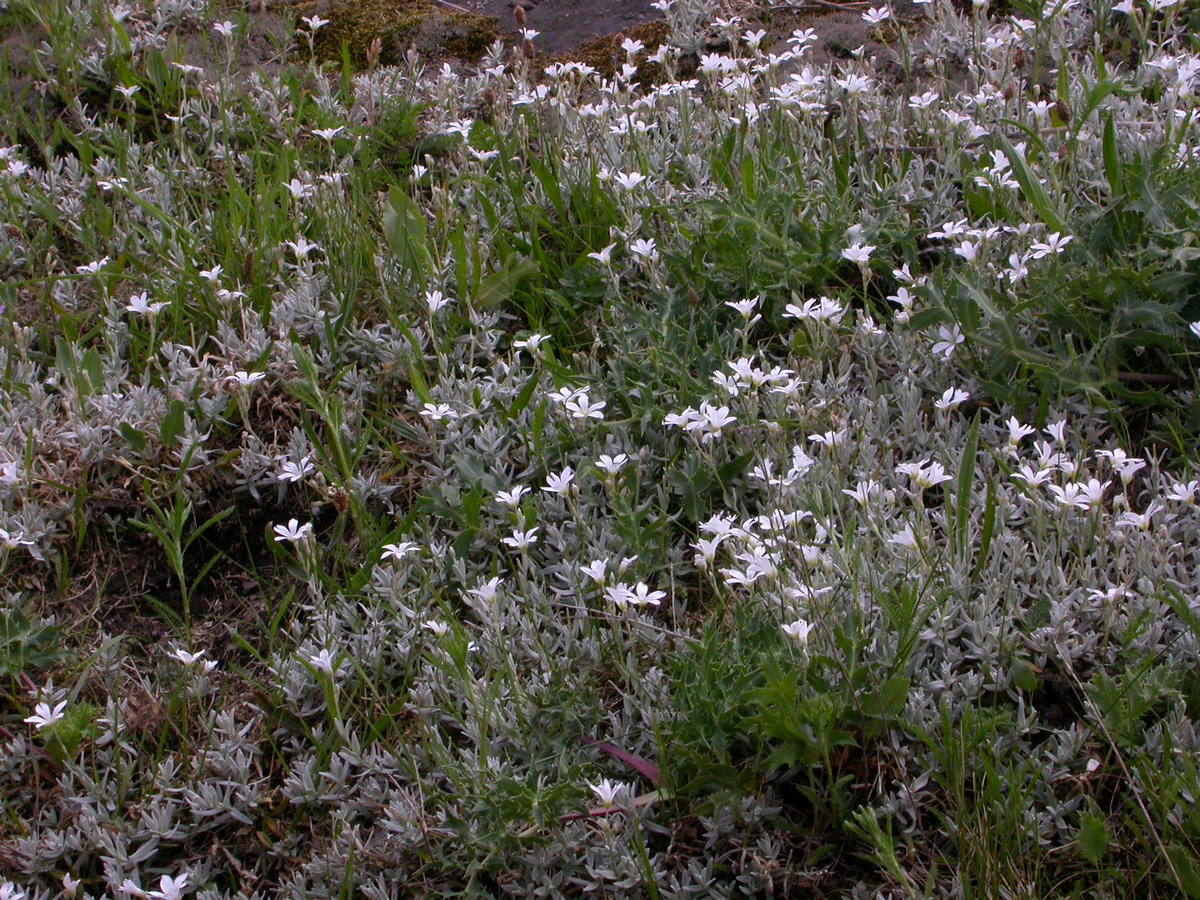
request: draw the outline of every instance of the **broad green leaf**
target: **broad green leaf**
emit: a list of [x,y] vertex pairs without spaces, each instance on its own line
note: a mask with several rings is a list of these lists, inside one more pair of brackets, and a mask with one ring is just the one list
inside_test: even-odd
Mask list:
[[426,224],[422,211],[415,201],[398,187],[393,186],[389,191],[388,202],[383,212],[383,231],[389,247],[400,264],[411,272],[419,285],[424,286],[430,266]]
[[1198,872],[1196,859],[1188,848],[1178,843],[1167,844],[1166,850],[1178,879],[1178,885],[1189,897],[1200,898],[1200,872]]
[[1106,856],[1108,848],[1108,830],[1104,817],[1097,812],[1088,809],[1081,816],[1081,822],[1077,838],[1081,853],[1086,860],[1092,863],[1098,863]]
[[119,431],[128,444],[137,452],[140,453],[144,451],[147,445],[147,439],[144,433],[127,422],[120,422],[118,426]]
[[503,303],[511,298],[517,286],[524,280],[536,274],[540,269],[532,259],[524,259],[514,264],[510,259],[497,271],[484,278],[477,290],[474,299],[477,306],[483,309],[491,309]]
[[159,426],[160,441],[164,447],[173,447],[178,437],[183,433],[185,421],[185,406],[181,400],[174,400],[169,403],[167,412]]

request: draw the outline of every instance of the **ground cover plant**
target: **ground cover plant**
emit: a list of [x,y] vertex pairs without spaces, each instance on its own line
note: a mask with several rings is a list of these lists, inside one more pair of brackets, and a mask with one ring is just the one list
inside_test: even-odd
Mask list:
[[820,30],[790,27],[790,9],[663,0],[664,43],[626,38],[611,74],[494,44],[475,67],[410,57],[402,67],[314,62],[320,15],[296,15],[260,67],[245,64],[258,33],[252,11],[181,0],[111,6],[91,0],[9,0],[1,7],[0,292],[0,897],[1028,897],[1199,896],[1200,484],[1193,458],[1200,282],[1197,269],[1196,14],[1186,2],[928,4],[860,9],[888,58],[845,51],[836,66],[809,64]]

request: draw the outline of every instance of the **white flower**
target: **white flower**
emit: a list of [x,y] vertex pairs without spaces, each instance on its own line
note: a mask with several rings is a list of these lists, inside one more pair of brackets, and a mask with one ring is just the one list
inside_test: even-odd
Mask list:
[[1200,492],[1200,481],[1192,480],[1186,483],[1174,483],[1166,495],[1166,499],[1191,504],[1196,502],[1198,492]]
[[559,473],[548,476],[546,485],[541,489],[546,492],[562,495],[568,492],[573,481],[575,473],[571,466],[567,466]]
[[694,563],[702,570],[707,570],[715,560],[716,553],[725,537],[720,535],[712,538],[701,538],[691,545],[697,551],[693,558]]
[[505,545],[517,550],[525,550],[537,543],[537,539],[538,526],[526,531],[514,530],[511,536],[503,538],[502,541]]
[[892,535],[888,540],[889,544],[895,545],[907,550],[914,550],[919,549],[918,539],[913,531],[911,524],[906,524],[900,531]]
[[454,298],[444,295],[442,291],[436,290],[432,291],[427,291],[424,299],[430,314],[435,314],[448,305],[455,302]]
[[665,592],[658,590],[651,591],[646,583],[638,582],[627,594],[629,602],[637,606],[648,605],[658,606],[661,600],[666,596]]
[[620,186],[627,190],[632,190],[641,184],[646,180],[646,176],[636,171],[626,173],[614,173],[611,178]]
[[1023,481],[1030,487],[1038,487],[1048,483],[1053,475],[1053,469],[1033,469],[1033,467],[1027,464],[1021,464],[1011,477]]
[[81,274],[94,274],[102,270],[106,266],[111,257],[106,256],[99,260],[87,263],[76,267],[76,273]]
[[871,253],[875,251],[875,247],[865,244],[861,241],[855,241],[850,246],[846,247],[844,251],[841,251],[841,258],[850,260],[850,262],[862,265],[866,263],[871,257]]
[[783,315],[786,317],[811,320],[815,322],[840,321],[844,313],[844,307],[839,302],[823,296],[818,299],[809,299],[801,306],[791,303],[787,304]]
[[520,505],[521,500],[524,495],[530,492],[530,488],[523,485],[517,485],[512,490],[506,491],[500,491],[496,494],[494,499],[500,504],[515,508]]
[[1200,321],[1196,321],[1198,322],[1193,322],[1189,325],[1189,329],[1194,336],[1200,338]]
[[656,241],[653,238],[649,239],[638,239],[629,244],[629,249],[635,256],[652,261],[658,259],[659,255],[656,246]]
[[503,582],[499,576],[496,576],[474,588],[468,590],[468,594],[478,600],[488,603],[494,602],[499,588]]
[[205,655],[205,651],[201,650],[195,653],[191,653],[180,647],[168,653],[169,655],[176,659],[186,666],[192,666],[200,663]]
[[965,341],[965,337],[958,325],[954,324],[952,328],[944,325],[938,327],[938,334],[939,340],[932,346],[932,352],[946,360],[950,359],[957,347]]
[[1118,474],[1123,484],[1128,485],[1135,474],[1147,465],[1144,459],[1136,457],[1129,457],[1123,449],[1119,448],[1113,451],[1103,450],[1097,452],[1097,456],[1109,459],[1113,468]]
[[613,249],[616,247],[616,242],[608,245],[600,251],[596,252],[588,253],[587,256],[598,261],[605,266],[611,265],[611,257]]
[[236,28],[235,24],[231,21],[227,20],[213,25],[213,30],[224,37],[231,37]]
[[923,490],[953,479],[941,464],[924,459],[917,463],[906,463],[896,467],[897,472],[908,476],[916,487]]
[[450,632],[449,626],[444,622],[437,620],[430,620],[422,623],[422,628],[427,630],[438,636],[443,636]]
[[604,809],[612,809],[620,795],[628,788],[624,783],[611,781],[607,778],[596,784],[589,784],[589,786]]
[[471,130],[474,124],[474,119],[462,119],[448,122],[443,128],[441,133],[448,134],[457,134],[464,138],[469,138]]
[[383,545],[382,550],[381,559],[390,559],[398,562],[410,555],[420,552],[421,546],[415,542],[407,541],[403,541],[396,543],[391,543]]
[[971,397],[968,392],[952,387],[944,391],[940,398],[934,402],[935,407],[940,410],[948,410],[956,408]]
[[345,129],[345,125],[331,128],[314,129],[312,133],[316,136],[321,138],[327,141],[331,141]]
[[1005,424],[1009,432],[1008,443],[1010,447],[1014,447],[1025,437],[1034,433],[1037,429],[1023,424],[1014,417],[1010,417]]
[[606,401],[597,401],[592,404],[586,391],[575,391],[570,398],[564,401],[563,406],[573,419],[603,419],[603,411],[607,404]]
[[36,704],[34,714],[27,717],[22,721],[36,726],[39,730],[49,727],[64,718],[64,712],[68,702],[64,700],[56,704],[52,709],[48,703],[43,702]]
[[[730,307],[737,311],[745,320],[750,320],[755,312],[760,296],[756,295],[755,297],[744,299],[737,301],[726,301],[725,305]],[[756,322],[762,317],[758,316],[754,316],[753,322]]]
[[581,573],[590,579],[598,586],[603,586],[607,576],[607,569],[608,559],[602,560],[594,560],[587,564],[580,567]]
[[834,430],[818,434],[811,434],[807,436],[810,441],[830,447],[840,446],[845,440],[847,436],[846,429]]
[[126,312],[142,315],[155,315],[169,304],[165,302],[149,302],[147,293],[143,291],[130,297],[129,302],[125,307]]
[[187,886],[189,875],[185,873],[176,878],[164,875],[160,878],[159,889],[148,892],[148,896],[154,900],[181,900],[183,893]]
[[1053,484],[1047,485],[1048,490],[1054,495],[1058,504],[1067,507],[1072,507],[1086,510],[1098,507],[1102,501],[1104,493],[1111,483],[1107,481],[1102,483],[1093,477],[1085,484],[1071,483],[1061,487]]
[[215,283],[220,279],[223,269],[221,265],[216,265],[210,269],[200,270],[199,275],[203,279],[207,280],[211,283]]
[[281,459],[278,473],[276,477],[278,481],[296,483],[301,482],[316,470],[307,455],[297,462],[289,459]]
[[969,262],[973,262],[977,259],[978,255],[979,244],[968,240],[963,240],[954,248],[952,252]]
[[1115,527],[1126,527],[1146,531],[1150,529],[1152,517],[1163,508],[1162,504],[1153,501],[1142,514],[1131,512],[1124,512],[1115,523]]
[[458,414],[450,405],[443,403],[425,403],[418,413],[429,420],[444,423],[458,418]]
[[330,20],[324,19],[317,15],[312,16],[303,16],[302,21],[314,32],[323,27],[329,24]]
[[595,463],[596,467],[604,471],[610,475],[615,475],[628,463],[629,457],[624,453],[619,453],[615,457],[607,454],[601,454]]
[[603,592],[605,600],[612,603],[622,610],[626,609],[630,602],[631,589],[626,585],[621,584],[616,585],[604,588]]
[[328,648],[323,648],[318,653],[307,655],[307,660],[313,667],[330,675],[334,674],[334,666],[335,660],[333,655]]
[[882,493],[882,486],[874,479],[861,482],[853,489],[843,489],[842,493],[852,498],[860,505],[866,505],[872,496]]
[[886,7],[874,7],[861,14],[861,18],[870,25],[877,25],[890,18],[891,14],[890,10]]
[[228,377],[242,387],[249,387],[265,379],[268,375],[264,372],[248,372],[244,370],[238,370]]
[[525,338],[513,342],[513,347],[519,350],[525,350],[532,355],[536,357],[541,355],[541,345],[550,341],[550,336],[534,333]]
[[737,421],[737,417],[730,414],[729,406],[714,407],[706,401],[702,401],[699,411],[694,418],[683,426],[688,432],[699,433],[701,442],[708,443],[722,435],[724,429]]
[[283,185],[296,200],[302,200],[311,196],[314,190],[312,186],[301,181],[297,177],[292,179]]
[[811,624],[802,618],[800,618],[791,623],[781,626],[785,635],[793,639],[801,646],[807,645],[809,637],[815,626]]
[[849,94],[854,95],[863,93],[871,87],[871,80],[867,77],[853,72],[844,78],[834,78],[835,83]]
[[1070,236],[1062,236],[1056,232],[1049,235],[1045,242],[1034,243],[1031,248],[1030,258],[1035,259],[1040,259],[1052,253],[1057,254],[1062,253],[1067,245],[1073,238]]
[[311,522],[301,525],[297,519],[293,518],[285,525],[278,524],[274,525],[275,538],[276,542],[302,542],[312,534],[313,526]]

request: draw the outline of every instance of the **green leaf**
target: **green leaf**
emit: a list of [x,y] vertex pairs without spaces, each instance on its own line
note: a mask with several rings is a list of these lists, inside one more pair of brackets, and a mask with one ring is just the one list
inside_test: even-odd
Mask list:
[[1013,681],[1019,689],[1027,693],[1032,693],[1037,690],[1039,684],[1035,670],[1031,663],[1023,659],[1017,659],[1013,661],[1012,672]]
[[1052,231],[1061,232],[1066,231],[1061,215],[1055,208],[1043,185],[1029,165],[1022,154],[1018,153],[1006,139],[998,136],[997,141],[1009,162],[1014,177],[1017,181],[1026,199],[1034,208],[1041,219]]
[[484,278],[476,292],[474,299],[477,306],[483,309],[491,309],[509,300],[521,282],[539,272],[539,267],[532,259],[524,259],[514,264],[510,258],[499,270]]
[[990,550],[990,546],[995,530],[997,503],[995,480],[988,477],[986,487],[986,497],[983,520],[980,535],[980,544],[972,571],[972,578],[978,578],[987,559]]
[[954,510],[953,545],[963,556],[967,552],[969,540],[969,526],[974,475],[978,448],[980,414],[977,413],[969,429],[960,461],[956,484],[956,491],[954,499]]
[[90,389],[89,394],[102,392],[104,387],[103,368],[102,360],[99,351],[93,346],[85,352],[82,359],[82,369],[90,383]]
[[535,372],[513,401],[509,408],[502,413],[507,421],[513,421],[520,413],[526,409],[531,400],[540,380],[539,372]]
[[389,191],[388,202],[382,217],[384,235],[390,249],[400,264],[411,272],[419,285],[424,286],[430,266],[426,225],[421,209],[414,200],[398,187],[393,186]]
[[147,439],[144,433],[127,422],[120,422],[118,428],[122,436],[126,441],[136,452],[140,453],[144,451],[147,445]]
[[1108,830],[1104,817],[1094,810],[1087,810],[1081,814],[1081,822],[1077,838],[1081,853],[1086,860],[1092,863],[1099,863],[1107,853],[1108,847]]
[[1116,142],[1116,132],[1113,117],[1110,113],[1105,119],[1105,123],[1102,139],[1102,155],[1105,174],[1112,194],[1114,198],[1122,198],[1126,193],[1126,188],[1123,168]]
[[1178,877],[1178,885],[1189,897],[1200,898],[1200,879],[1195,858],[1188,848],[1178,843],[1172,843],[1166,846],[1167,854]]
[[168,406],[168,410],[159,427],[159,433],[160,441],[164,447],[173,447],[178,437],[183,433],[185,421],[185,406],[181,400],[172,400]]

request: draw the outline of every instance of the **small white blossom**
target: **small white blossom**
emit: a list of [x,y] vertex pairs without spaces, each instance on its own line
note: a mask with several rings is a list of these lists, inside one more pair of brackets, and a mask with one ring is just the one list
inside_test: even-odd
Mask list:
[[607,778],[596,784],[589,784],[589,786],[604,809],[611,809],[616,805],[618,798],[628,789],[626,784],[619,782],[613,782]]
[[815,626],[801,617],[791,623],[781,626],[785,635],[793,640],[802,647],[807,645],[809,637]]
[[552,493],[562,495],[568,493],[575,476],[575,472],[571,466],[567,466],[559,473],[548,476],[546,485],[541,489],[548,493]]
[[48,703],[42,702],[36,704],[34,714],[27,717],[23,721],[36,726],[39,730],[47,728],[64,718],[67,701],[63,700],[58,703],[52,708]]
[[518,530],[514,530],[511,536],[503,538],[502,541],[506,546],[516,550],[525,550],[537,543],[538,537],[537,538],[538,526],[526,531]]
[[275,538],[276,542],[302,542],[313,533],[313,526],[311,522],[301,525],[297,519],[293,518],[286,524],[278,524],[274,525]]

